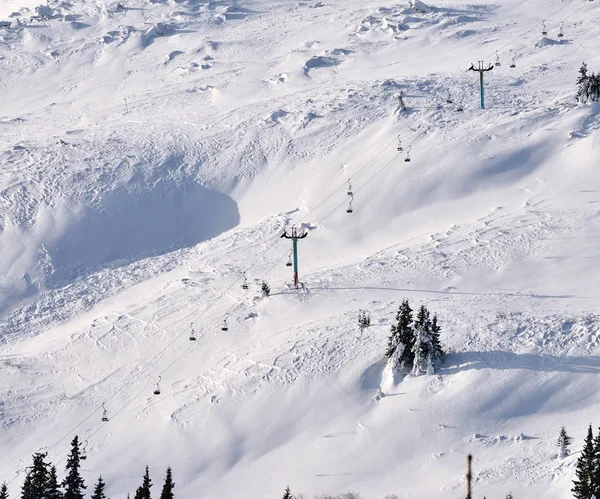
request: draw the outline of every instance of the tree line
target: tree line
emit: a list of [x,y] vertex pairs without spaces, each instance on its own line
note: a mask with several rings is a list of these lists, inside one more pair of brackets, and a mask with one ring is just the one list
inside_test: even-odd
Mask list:
[[584,61],[579,71],[579,76],[577,80],[578,89],[577,96],[578,102],[584,104],[591,101],[591,102],[600,101],[600,73],[588,75],[586,63]]
[[425,305],[420,306],[415,320],[413,320],[413,309],[405,298],[401,304],[396,315],[396,323],[392,325],[386,352],[387,357],[397,371],[409,371],[416,376],[423,374],[433,374],[436,362],[443,359],[444,353],[440,340],[441,329],[436,314],[432,316]]
[[[47,461],[47,453],[34,453],[32,465],[26,469],[26,475],[21,490],[20,499],[84,499],[87,487],[80,473],[81,460],[86,458],[86,454],[81,448],[81,443],[77,435],[71,442],[71,450],[67,458],[65,470],[66,477],[59,483],[56,467]],[[141,484],[136,491],[134,499],[151,499],[151,492],[152,482],[149,475],[149,468],[147,465]],[[174,499],[173,490],[175,486],[170,466],[167,470],[161,493],[159,499]],[[91,499],[108,499],[105,493],[106,484],[100,475],[94,487]],[[0,499],[9,499],[7,483],[3,483],[0,487]]]

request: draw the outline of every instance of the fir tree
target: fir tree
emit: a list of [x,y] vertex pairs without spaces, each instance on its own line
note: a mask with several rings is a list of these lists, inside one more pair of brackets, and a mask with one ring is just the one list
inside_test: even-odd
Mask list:
[[105,485],[106,485],[101,476],[99,476],[98,480],[95,486],[93,495],[92,495],[91,499],[107,499],[105,494],[104,491]]
[[437,319],[437,315],[434,314],[431,324],[432,353],[432,357],[434,361],[442,359],[444,355],[444,352],[442,348],[440,338],[441,328],[438,323]]
[[21,499],[35,499],[35,498],[32,493],[32,480],[31,475],[28,471],[21,489]]
[[587,66],[585,62],[584,62],[581,67],[579,71],[579,76],[577,80],[578,90],[577,95],[577,99],[579,103],[586,103],[588,99],[589,78],[587,74]]
[[56,467],[52,465],[50,469],[48,479],[46,491],[46,499],[62,499],[63,495],[60,489],[58,482]]
[[80,474],[80,445],[78,436],[75,436],[71,443],[71,451],[67,458],[66,470],[67,474],[61,485],[65,488],[64,499],[84,499],[84,491],[86,488],[84,481]]
[[370,315],[365,311],[360,310],[362,311],[359,311],[358,320],[359,328],[362,330],[370,326],[371,322]]
[[4,482],[0,487],[0,499],[8,499],[8,491],[7,484]]
[[414,331],[415,337],[412,351],[414,356],[413,367],[413,375],[418,376],[427,372],[427,362],[429,357],[432,356],[433,352],[431,332],[432,323],[430,319],[430,315],[426,307],[422,305],[419,310],[415,324]]
[[600,428],[599,432],[594,439],[593,446],[593,462],[592,466],[593,472],[591,480],[592,489],[596,498],[600,495]]
[[149,474],[149,468],[150,467],[146,466],[145,473],[143,477],[143,482],[141,486],[136,490],[135,499],[151,499],[151,494],[150,490],[152,483]]
[[30,473],[31,483],[31,494],[34,499],[45,499],[47,495],[47,487],[50,475],[49,464],[45,460],[47,453],[35,453],[33,456],[33,465]]
[[592,482],[594,474],[594,441],[592,427],[590,423],[581,456],[578,459],[576,469],[576,480],[573,481],[574,487],[571,489],[576,499],[590,499],[594,491]]
[[283,499],[292,499],[292,497],[289,486],[287,487],[286,488],[284,494],[282,498]]
[[172,478],[172,471],[170,467],[168,467],[166,473],[165,481],[164,482],[160,497],[160,499],[174,499],[173,488],[174,490],[175,484]]
[[590,100],[594,102],[600,100],[600,74],[597,75],[593,73],[589,79],[588,88],[588,96]]
[[414,331],[412,325],[413,320],[412,315],[412,310],[409,304],[408,300],[404,299],[396,315],[396,324],[392,325],[386,355],[389,358],[393,358],[394,366],[401,369],[402,367],[412,368],[414,356],[412,352],[412,348],[414,343]]
[[569,437],[563,425],[560,431],[559,436],[557,441],[557,445],[559,448],[559,454],[558,454],[560,458],[565,458],[569,452],[568,448],[571,442],[571,437]]

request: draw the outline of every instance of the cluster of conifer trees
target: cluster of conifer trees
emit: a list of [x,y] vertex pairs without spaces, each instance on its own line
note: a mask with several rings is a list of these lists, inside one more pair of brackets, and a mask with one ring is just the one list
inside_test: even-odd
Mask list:
[[588,430],[583,449],[577,462],[576,471],[576,478],[573,482],[574,486],[572,491],[576,499],[588,499],[600,497],[600,428],[598,434],[594,437],[591,423]]
[[[34,453],[32,466],[28,467],[25,479],[21,489],[20,499],[84,499],[86,486],[80,472],[81,460],[87,457],[82,450],[79,438],[75,436],[71,443],[71,450],[67,458],[66,467],[66,475],[62,482],[58,482],[56,467],[47,461],[47,453]],[[152,484],[149,474],[149,469],[147,465],[142,484],[137,490],[134,499],[151,499],[150,489]],[[174,499],[173,490],[175,486],[170,466],[167,471],[160,499]],[[100,475],[95,485],[91,499],[108,499],[105,494],[106,483]],[[8,489],[5,482],[0,488],[0,499],[8,499]]]
[[425,305],[421,305],[416,318],[413,322],[413,311],[409,304],[408,300],[404,299],[396,315],[396,324],[392,325],[387,347],[386,354],[397,370],[409,369],[416,376],[426,373],[433,374],[435,362],[443,358],[444,354],[440,341],[440,334],[441,330],[436,315],[431,316]]
[[578,102],[583,103],[600,101],[600,73],[588,75],[586,63],[583,63],[579,71],[579,76],[577,82],[578,87],[577,98]]

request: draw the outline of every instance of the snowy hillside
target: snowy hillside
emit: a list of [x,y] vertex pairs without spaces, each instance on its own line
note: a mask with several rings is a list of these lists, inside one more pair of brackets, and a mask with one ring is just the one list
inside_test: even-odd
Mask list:
[[[600,283],[594,271],[600,262],[600,103],[576,105],[576,73],[584,60],[591,72],[600,72],[600,4],[581,0],[488,1],[433,0],[422,10],[391,1],[163,0],[52,0],[42,7],[32,0],[0,0],[0,17],[11,25],[0,29],[0,368],[0,475],[15,498],[34,450],[47,451],[62,474],[70,440],[76,434],[88,442],[84,476],[89,485],[102,473],[113,499],[135,491],[147,463],[157,485],[168,465],[173,467],[177,498],[279,498],[286,486],[309,495],[355,490],[370,499],[394,493],[404,498],[464,498],[466,454],[474,454],[474,496],[502,499],[509,490],[520,499],[569,497],[577,453],[557,460],[556,438],[562,424],[575,438],[573,449],[578,452],[588,424],[600,425]],[[383,358],[390,326],[404,297],[438,314],[448,356],[435,375],[392,379]],[[280,233],[295,224],[309,233],[299,244],[301,290],[294,290],[286,262],[292,246]],[[479,109],[479,74],[467,70],[472,63],[495,64],[497,54],[501,64],[485,74],[486,110]],[[356,325],[358,310],[369,310],[373,321],[363,332]],[[263,279],[273,288],[269,298],[259,292]],[[348,214],[348,178],[355,194]],[[103,402],[111,419],[101,422]],[[407,110],[397,109],[400,91]],[[160,375],[161,395],[152,395]],[[380,385],[387,396],[374,401]],[[240,287],[246,274],[251,289]]]

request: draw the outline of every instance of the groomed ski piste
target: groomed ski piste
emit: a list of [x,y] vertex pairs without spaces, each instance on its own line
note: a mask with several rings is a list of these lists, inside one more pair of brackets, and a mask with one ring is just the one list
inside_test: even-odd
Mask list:
[[[135,492],[147,463],[157,489],[168,466],[172,466],[178,499],[280,498],[286,486],[307,496],[354,491],[370,499],[394,493],[403,498],[464,498],[467,454],[472,454],[475,497],[569,498],[575,464],[588,424],[600,427],[600,279],[600,103],[577,105],[575,80],[582,61],[599,73],[600,2],[579,0],[431,1],[416,10],[404,2],[344,0],[311,2],[265,0],[57,1],[1,0],[0,15],[11,26],[0,29],[0,368],[0,475],[16,498],[33,451],[45,451],[61,473],[74,434],[88,442],[83,474],[89,489],[101,473],[113,499]],[[447,356],[434,375],[395,377],[385,368],[384,354],[391,324],[404,297],[438,315]],[[280,234],[294,225],[309,232],[298,244],[301,290],[294,289],[287,259],[292,245]],[[467,70],[472,63],[495,64],[497,51],[501,64],[485,74],[486,110],[479,109],[479,74]],[[562,424],[574,438],[571,455],[559,460],[555,443]],[[372,325],[361,332],[356,320],[359,309],[371,312]],[[346,213],[348,178],[354,191],[353,214]],[[260,294],[263,279],[272,287],[270,297]],[[407,109],[397,109],[400,91]],[[160,376],[161,395],[152,395]],[[110,421],[101,422],[103,403]]]

